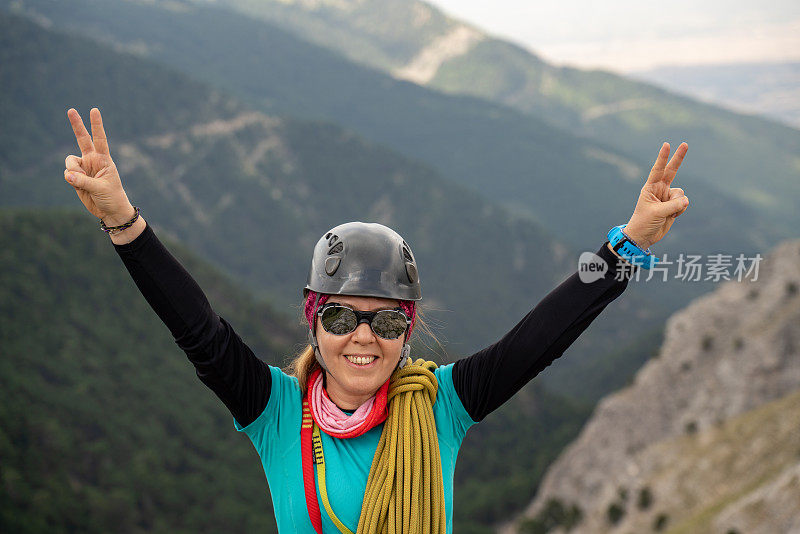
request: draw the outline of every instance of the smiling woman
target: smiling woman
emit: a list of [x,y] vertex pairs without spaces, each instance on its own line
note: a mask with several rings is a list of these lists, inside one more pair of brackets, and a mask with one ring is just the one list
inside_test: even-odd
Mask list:
[[67,113],[82,154],[66,156],[64,176],[89,212],[97,217],[139,289],[195,367],[197,375],[230,409],[235,429],[246,434],[258,452],[269,485],[278,526],[281,532],[452,533],[454,471],[457,454],[467,430],[501,405],[564,352],[610,302],[622,293],[638,268],[648,269],[655,261],[648,247],[662,238],[689,203],[681,188],[669,188],[688,146],[682,144],[668,165],[669,145],[664,142],[628,224],[612,228],[596,254],[609,267],[600,277],[585,283],[576,271],[543,299],[501,339],[477,353],[447,365],[411,358],[409,341],[417,319],[417,303],[421,298],[420,274],[410,246],[397,232],[377,223],[350,222],[331,229],[316,244],[304,293],[309,345],[285,372],[260,360],[222,317],[214,312],[201,288],[166,248],[127,197],[109,151],[99,110],[91,109],[92,137],[74,108]]

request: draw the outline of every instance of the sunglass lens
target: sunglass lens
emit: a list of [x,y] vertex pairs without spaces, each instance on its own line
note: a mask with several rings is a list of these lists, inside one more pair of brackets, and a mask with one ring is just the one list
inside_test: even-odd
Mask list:
[[405,316],[397,311],[389,310],[385,310],[377,313],[371,324],[373,331],[379,336],[386,339],[396,339],[405,332],[407,324]]
[[321,320],[323,328],[329,332],[338,335],[343,335],[352,332],[357,327],[357,318],[354,312],[348,308],[337,306],[331,306],[322,312]]

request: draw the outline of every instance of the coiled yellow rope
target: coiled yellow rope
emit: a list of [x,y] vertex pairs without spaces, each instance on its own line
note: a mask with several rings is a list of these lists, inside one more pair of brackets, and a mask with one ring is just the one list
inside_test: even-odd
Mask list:
[[433,372],[437,367],[435,362],[419,359],[396,370],[391,377],[388,395],[389,411],[370,470],[356,534],[445,534],[446,528],[441,460],[432,406],[436,398],[438,384]]

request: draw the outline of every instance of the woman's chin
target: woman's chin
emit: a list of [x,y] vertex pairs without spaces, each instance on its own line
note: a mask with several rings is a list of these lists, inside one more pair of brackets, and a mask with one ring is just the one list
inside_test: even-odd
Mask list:
[[383,382],[380,382],[378,377],[376,375],[372,376],[347,376],[345,388],[351,393],[355,395],[370,395],[375,393],[379,389]]
[[355,368],[348,362],[340,371],[340,375],[342,384],[350,393],[359,395],[368,394],[372,394],[376,392],[388,377],[383,377],[383,369],[380,367],[371,366],[367,369],[361,369]]

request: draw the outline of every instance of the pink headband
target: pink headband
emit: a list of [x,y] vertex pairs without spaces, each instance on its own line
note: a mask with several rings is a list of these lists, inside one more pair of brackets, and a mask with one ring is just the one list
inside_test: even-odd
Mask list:
[[[314,330],[315,322],[315,316],[317,309],[325,303],[332,295],[319,293],[309,290],[309,292],[304,307],[304,314],[309,324],[310,329]],[[415,323],[416,313],[415,301],[409,300],[399,300],[399,304],[402,309],[411,320],[406,339],[410,336]]]

